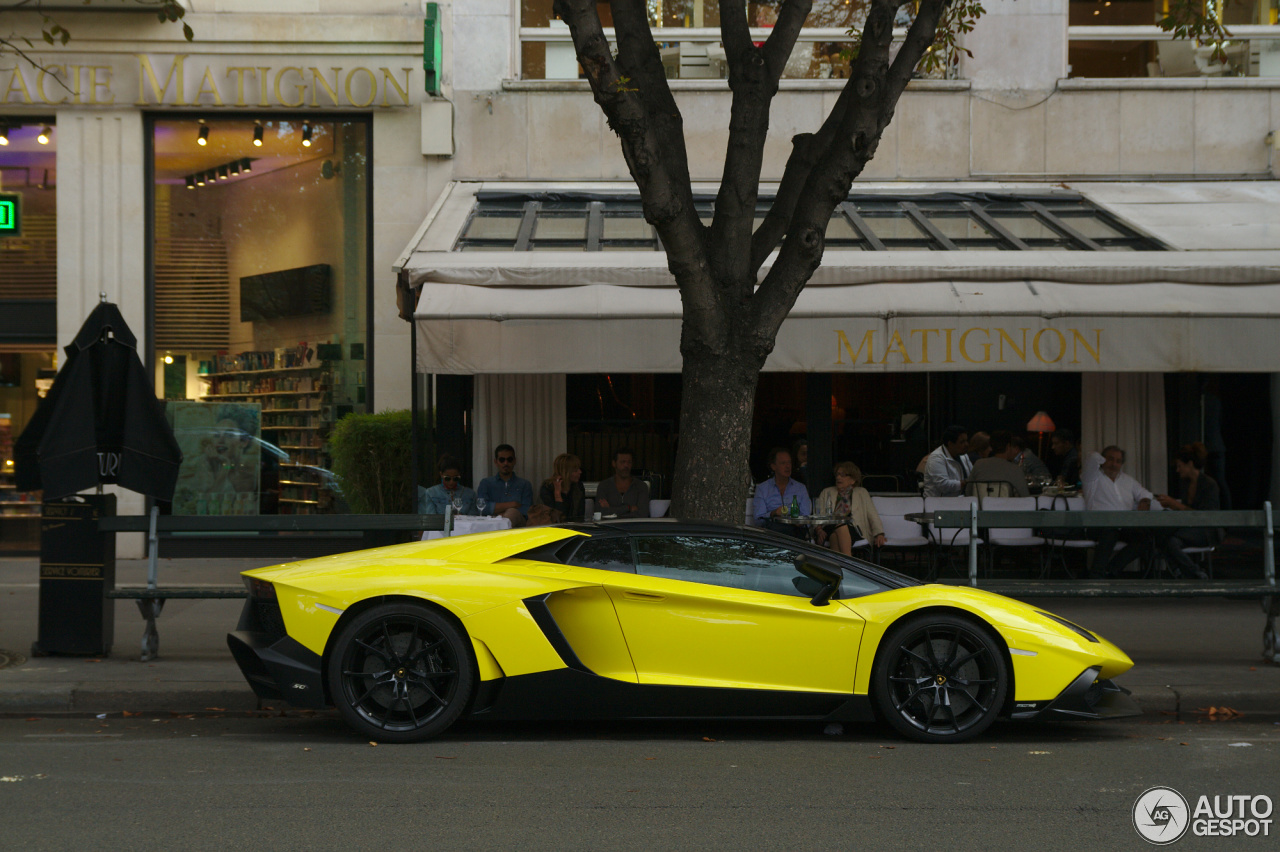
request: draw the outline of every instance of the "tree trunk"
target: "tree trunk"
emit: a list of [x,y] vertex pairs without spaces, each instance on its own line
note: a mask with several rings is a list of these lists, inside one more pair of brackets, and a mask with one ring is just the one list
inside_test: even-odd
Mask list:
[[688,520],[709,520],[741,524],[750,479],[749,454],[755,394],[763,358],[753,355],[745,342],[733,341],[725,350],[714,352],[700,347],[684,354],[682,373],[683,382],[678,451],[675,464],[672,516]]

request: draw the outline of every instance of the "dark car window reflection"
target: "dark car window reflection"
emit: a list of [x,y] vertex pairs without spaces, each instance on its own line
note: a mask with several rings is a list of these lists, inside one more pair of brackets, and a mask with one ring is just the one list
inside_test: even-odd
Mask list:
[[630,538],[625,536],[607,538],[592,538],[582,543],[568,560],[569,564],[581,567],[628,573],[635,573]]
[[726,538],[691,536],[657,536],[638,538],[636,542],[637,574],[797,597],[806,596],[797,586],[797,578],[803,579],[794,566],[797,553],[785,548],[757,542]]

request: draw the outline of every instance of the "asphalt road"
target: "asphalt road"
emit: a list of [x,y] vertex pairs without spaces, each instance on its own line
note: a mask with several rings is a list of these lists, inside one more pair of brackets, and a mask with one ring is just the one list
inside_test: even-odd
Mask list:
[[[907,744],[867,724],[833,737],[806,723],[462,724],[441,740],[408,747],[356,741],[333,714],[210,714],[198,716],[0,719],[0,847],[8,849],[693,849],[1044,849],[1111,850],[1150,848],[1130,824],[1136,797],[1154,785],[1170,785],[1194,803],[1198,795],[1263,794],[1280,804],[1280,715],[1217,721],[1167,716],[1094,724],[998,724],[977,742],[947,747]],[[1175,849],[1275,849],[1278,813],[1269,838],[1182,837]]]

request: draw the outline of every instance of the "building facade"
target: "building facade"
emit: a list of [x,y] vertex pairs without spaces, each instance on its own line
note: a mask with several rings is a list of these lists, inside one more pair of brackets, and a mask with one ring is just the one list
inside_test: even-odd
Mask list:
[[[582,455],[590,478],[605,475],[609,449],[634,444],[653,473],[668,475],[679,428],[678,302],[657,240],[638,214],[633,184],[547,0],[470,0],[454,3],[299,0],[189,2],[195,41],[120,2],[98,12],[62,11],[74,40],[0,70],[0,191],[22,196],[22,235],[0,239],[0,356],[13,380],[0,389],[0,409],[17,435],[65,345],[101,294],[120,305],[188,441],[187,456],[228,453],[219,431],[235,426],[284,452],[273,482],[265,464],[254,483],[215,483],[193,470],[182,512],[327,511],[336,505],[319,476],[325,431],[346,412],[408,407],[415,384],[436,425],[436,447],[470,457],[473,479],[487,474],[493,444],[516,443],[524,476],[541,479],[560,450]],[[760,387],[753,449],[807,437],[817,466],[848,456],[870,473],[903,477],[952,419],[974,428],[1019,428],[1039,409],[1093,441],[1130,446],[1133,472],[1162,491],[1171,444],[1205,438],[1245,503],[1273,491],[1280,266],[1276,135],[1280,122],[1280,30],[1266,1],[1221,11],[1235,38],[1215,52],[1166,39],[1152,26],[1158,3],[990,3],[962,54],[909,86],[851,201],[831,222],[827,260],[783,330]],[[713,197],[723,158],[729,105],[715,2],[659,0],[649,4],[685,126],[691,171],[701,194]],[[818,1],[773,106],[763,181],[779,179],[793,134],[816,128],[837,95],[856,4]],[[748,4],[763,39],[770,3]],[[273,451],[243,442],[247,460]],[[20,21],[39,41],[39,16]]]

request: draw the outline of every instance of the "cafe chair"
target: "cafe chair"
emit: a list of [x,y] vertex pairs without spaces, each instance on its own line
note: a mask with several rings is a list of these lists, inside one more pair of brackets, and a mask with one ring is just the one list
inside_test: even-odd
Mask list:
[[891,549],[904,555],[908,552],[920,552],[930,547],[930,540],[924,533],[921,524],[906,519],[906,515],[924,512],[924,498],[916,496],[892,496],[872,495],[872,502],[881,520],[887,541],[884,546],[875,550],[875,560],[879,562],[883,551]]
[[[1045,538],[1034,534],[1032,527],[1022,528],[1006,528],[992,527],[986,530],[987,540],[991,546],[987,548],[988,564],[988,575],[993,572],[996,561],[996,554],[1000,549],[1009,548],[1025,549],[1034,548],[1037,561],[1037,574],[1043,574]],[[983,511],[1037,511],[1037,502],[1035,497],[1006,497],[990,496],[982,498],[980,506]],[[1003,484],[1012,488],[1011,484],[1007,483],[975,483],[981,485]]]
[[1213,579],[1213,554],[1216,549],[1215,544],[1201,547],[1197,546],[1183,547],[1182,550],[1183,554],[1193,558],[1193,562],[1198,562],[1208,575],[1209,579]]
[[[972,539],[980,548],[986,543],[982,537],[971,536],[968,524],[960,527],[939,527],[931,523],[928,526],[928,533],[934,544],[934,558],[931,570],[931,579],[936,579],[941,560],[945,559],[950,566],[956,548],[968,548]],[[967,511],[977,503],[977,498],[968,496],[957,496],[953,497],[925,497],[925,512],[944,511]]]
[[[1013,484],[1006,481],[971,481],[966,483],[965,492],[967,496],[977,497],[980,501],[986,498],[1011,498],[1015,497]],[[1035,509],[1034,505],[1030,508]],[[981,504],[985,507],[985,503]]]
[[[1052,528],[1052,514],[1046,518],[1043,530],[1048,547],[1048,551],[1044,565],[1044,576],[1049,577],[1055,561],[1062,566],[1063,573],[1072,579],[1077,578],[1067,558],[1068,553],[1074,551],[1084,553],[1097,547],[1097,542],[1084,536],[1083,532]],[[1043,495],[1037,498],[1039,509],[1052,512],[1063,511],[1082,511],[1084,507],[1084,498],[1078,495],[1072,496],[1047,496]]]

